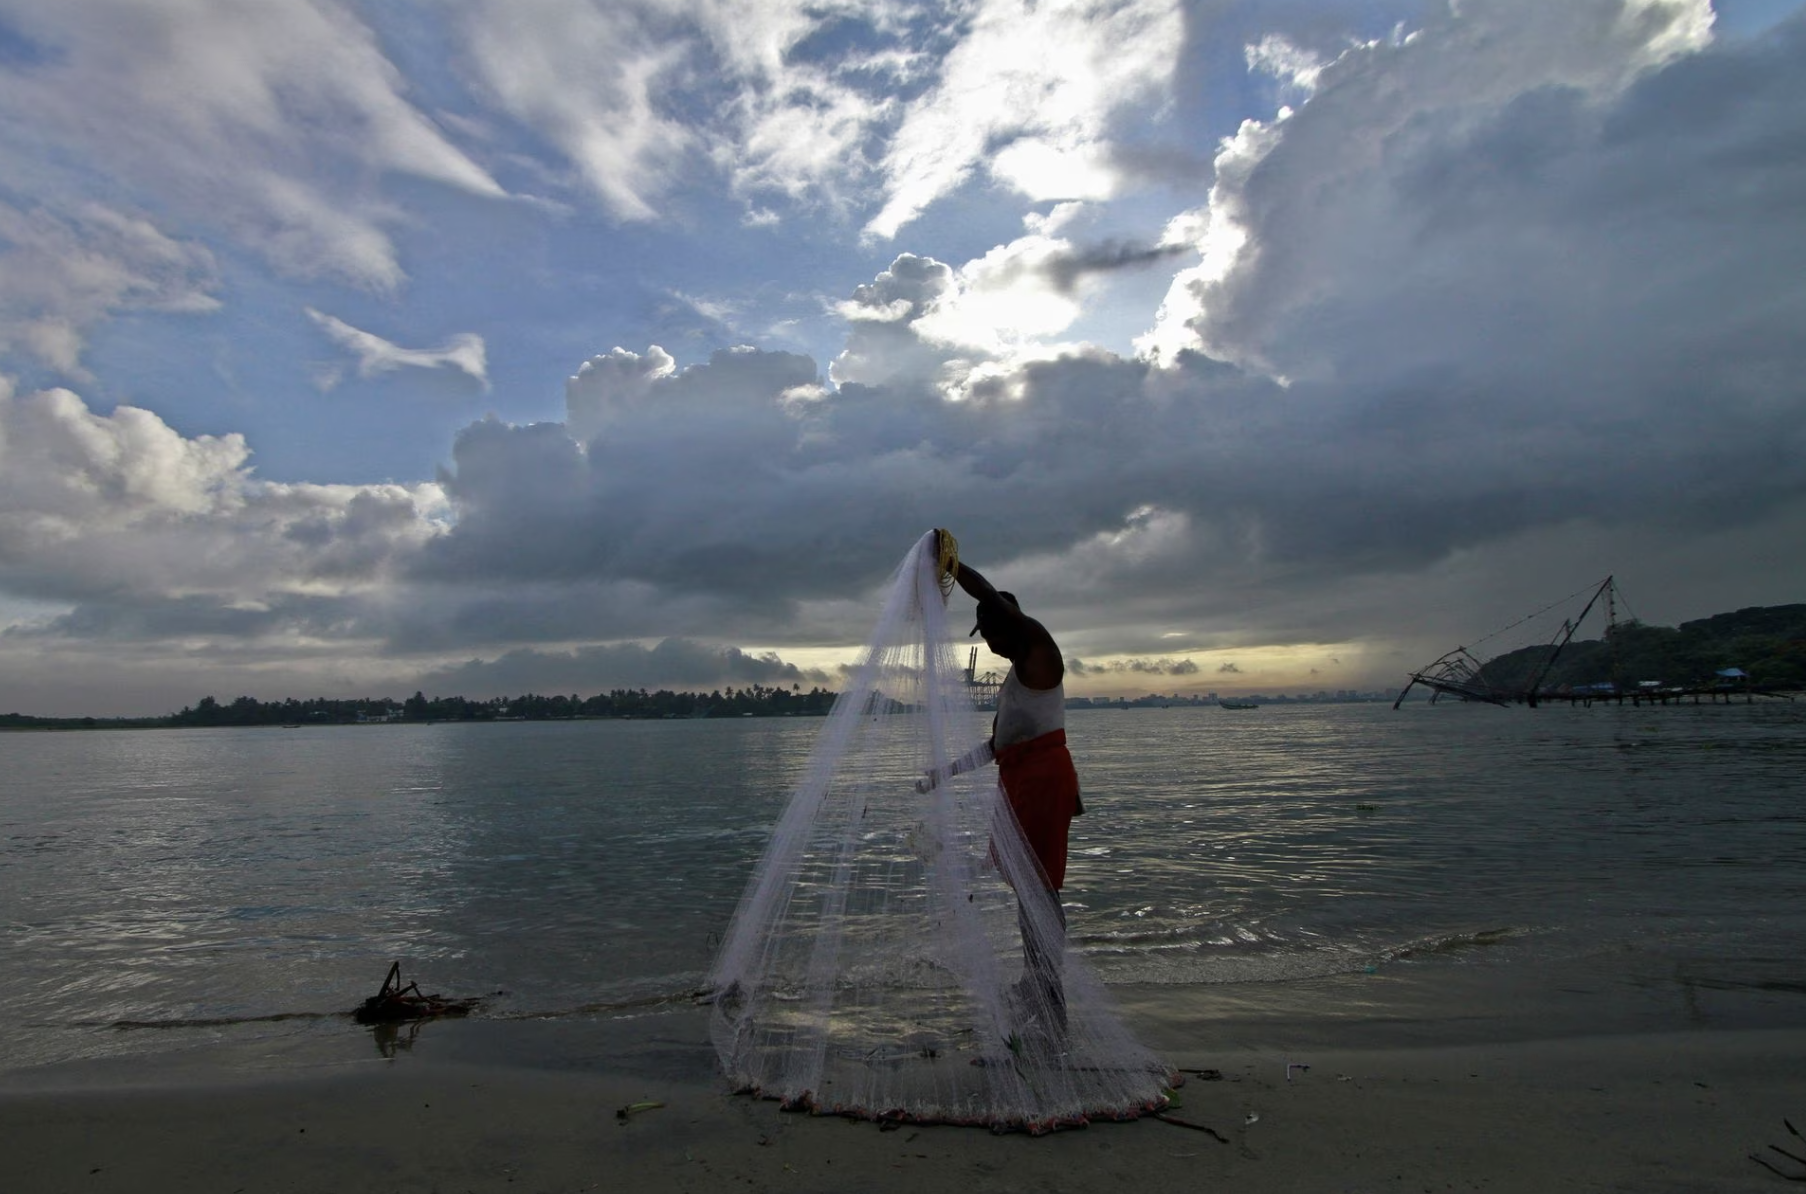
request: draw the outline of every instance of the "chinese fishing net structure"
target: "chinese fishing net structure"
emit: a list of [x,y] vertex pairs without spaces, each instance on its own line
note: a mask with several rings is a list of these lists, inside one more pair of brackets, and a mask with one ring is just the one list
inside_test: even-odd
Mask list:
[[987,761],[988,715],[977,710],[948,625],[943,562],[931,533],[911,550],[892,579],[868,651],[820,732],[812,759],[743,895],[712,971],[711,1035],[725,1072],[738,1088],[782,1100],[788,1108],[882,1119],[975,1124],[1036,1133],[1100,1118],[1124,1119],[1161,1108],[1171,1072],[1127,1033],[1103,985],[1066,945],[1063,915]]

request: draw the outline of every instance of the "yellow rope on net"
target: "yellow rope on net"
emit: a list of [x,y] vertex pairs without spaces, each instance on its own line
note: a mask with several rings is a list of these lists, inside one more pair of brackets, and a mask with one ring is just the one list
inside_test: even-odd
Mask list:
[[944,598],[949,598],[955,586],[958,568],[958,542],[951,533],[944,529],[937,529],[939,549],[938,562],[938,582]]

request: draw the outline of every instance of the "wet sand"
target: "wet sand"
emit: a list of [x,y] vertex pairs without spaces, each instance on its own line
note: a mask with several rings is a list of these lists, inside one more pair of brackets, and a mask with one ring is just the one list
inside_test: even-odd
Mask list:
[[[12,1072],[0,1086],[0,1187],[12,1194],[48,1192],[513,1191],[1078,1191],[1126,1187],[1250,1191],[1774,1191],[1789,1185],[1748,1158],[1760,1152],[1791,1173],[1805,1169],[1766,1149],[1771,1142],[1806,1155],[1781,1122],[1806,1123],[1806,1029],[1696,1029],[1646,1033],[1346,1049],[1282,1047],[1245,1038],[1212,1049],[1183,1047],[1184,1000],[1173,994],[1149,1029],[1174,1065],[1221,1076],[1190,1075],[1172,1114],[1212,1133],[1149,1119],[1036,1137],[943,1127],[898,1127],[781,1113],[773,1103],[732,1095],[715,1075],[702,1012],[692,1009],[600,1026],[525,1022],[430,1025],[413,1047],[383,1058],[348,1025],[359,1052],[298,1063],[296,1056],[213,1065],[206,1056]],[[621,1107],[657,1101],[622,1120]]]

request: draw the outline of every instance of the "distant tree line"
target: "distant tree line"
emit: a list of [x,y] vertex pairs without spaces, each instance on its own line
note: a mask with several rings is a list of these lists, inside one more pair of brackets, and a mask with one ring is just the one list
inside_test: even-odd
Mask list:
[[[1678,628],[1645,625],[1635,621],[1622,622],[1601,639],[1569,642],[1540,686],[1542,692],[1606,683],[1629,689],[1649,680],[1673,687],[1696,688],[1743,686],[1770,691],[1806,688],[1806,603],[1771,607],[1752,607],[1680,624]],[[1550,655],[1547,644],[1516,650],[1487,661],[1480,672],[1489,685],[1503,692],[1526,690]],[[1730,668],[1745,672],[1747,680],[1719,676]]]
[[264,702],[245,695],[223,704],[211,695],[167,717],[116,719],[38,717],[15,713],[0,715],[0,728],[138,728],[346,724],[391,721],[420,722],[522,720],[536,721],[581,718],[637,718],[641,719],[826,715],[838,694],[825,689],[775,688],[757,684],[741,689],[729,688],[706,693],[617,689],[592,696],[525,694],[517,697],[474,700],[459,696],[427,698],[421,691],[403,701],[385,698],[285,700]]
[[172,716],[171,724],[188,726],[347,723],[375,720],[433,721],[553,720],[579,718],[689,718],[826,714],[837,694],[816,687],[805,693],[798,688],[772,688],[757,684],[744,689],[715,690],[709,693],[617,689],[591,696],[527,694],[476,701],[460,696],[428,698],[420,691],[400,703],[390,698],[262,702],[243,696],[225,706],[208,697]]

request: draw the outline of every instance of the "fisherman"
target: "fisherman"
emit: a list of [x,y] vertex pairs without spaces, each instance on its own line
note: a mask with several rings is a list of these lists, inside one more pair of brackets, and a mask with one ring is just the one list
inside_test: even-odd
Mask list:
[[[1014,594],[996,590],[985,577],[962,561],[953,566],[954,581],[978,603],[974,634],[981,636],[989,649],[1012,664],[998,694],[990,749],[999,767],[1000,781],[1013,814],[1035,858],[1050,914],[1041,932],[1036,932],[1026,898],[1018,891],[1019,917],[1028,969],[1043,988],[1053,1014],[1063,1027],[1064,1001],[1059,962],[1063,950],[1065,919],[1058,895],[1065,877],[1070,820],[1083,811],[1077,774],[1067,747],[1064,725],[1063,658],[1054,638],[1039,621],[1023,613]],[[937,548],[948,533],[937,529]]]

